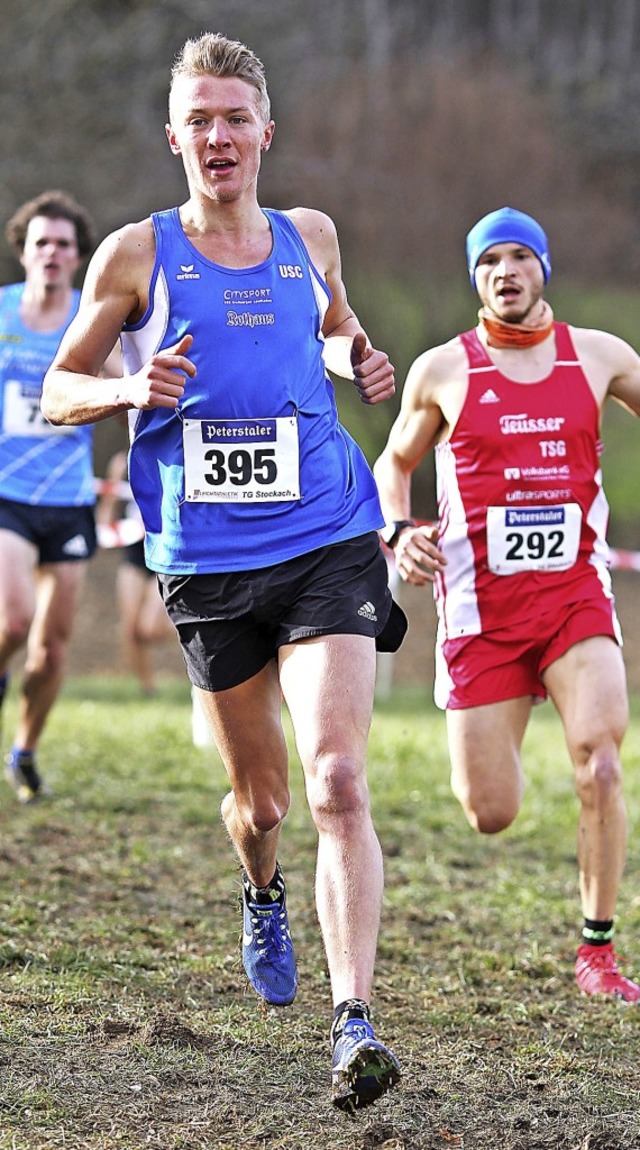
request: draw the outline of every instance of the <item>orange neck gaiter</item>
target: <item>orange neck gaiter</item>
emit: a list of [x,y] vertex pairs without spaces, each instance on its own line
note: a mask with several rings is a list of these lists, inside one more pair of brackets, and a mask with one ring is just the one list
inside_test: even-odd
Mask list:
[[500,320],[487,308],[483,306],[478,312],[478,318],[486,333],[487,341],[489,346],[501,349],[516,348],[527,348],[537,345],[547,338],[553,329],[554,317],[552,309],[547,301],[542,300],[540,312],[535,322],[529,324],[515,323],[507,323]]

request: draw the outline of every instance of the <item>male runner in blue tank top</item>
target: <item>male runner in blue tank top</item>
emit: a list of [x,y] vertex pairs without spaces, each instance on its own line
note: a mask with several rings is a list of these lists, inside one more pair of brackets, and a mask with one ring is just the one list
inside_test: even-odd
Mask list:
[[6,226],[6,236],[25,270],[25,281],[0,288],[0,707],[6,693],[11,657],[26,644],[26,660],[20,694],[18,723],[13,745],[6,759],[6,776],[22,803],[32,802],[43,790],[34,755],[48,715],[60,689],[71,628],[90,557],[95,549],[92,432],[91,427],[55,428],[43,418],[39,406],[43,379],[67,326],[77,311],[80,293],[72,287],[75,273],[94,245],[93,225],[86,211],[67,194],[49,190],[20,207]]
[[[366,750],[373,703],[376,648],[396,649],[407,624],[391,597],[377,531],[383,524],[374,479],[359,448],[339,423],[327,367],[354,382],[364,403],[374,404],[394,395],[394,371],[385,353],[372,349],[346,298],[335,226],[316,210],[265,211],[257,201],[257,175],[274,133],[262,64],[248,47],[208,33],[186,43],[173,69],[167,132],[170,148],[184,165],[190,196],[181,207],[124,228],[106,240],[89,267],[80,311],[47,378],[42,408],[54,424],[83,424],[129,411],[132,435],[129,478],[146,527],[146,564],[158,573],[165,604],[178,631],[188,672],[202,704],[232,784],[221,814],[243,868],[244,909],[243,960],[251,984],[268,1003],[285,1005],[293,1000],[298,981],[276,846],[289,802],[287,752],[281,722],[281,694],[290,710],[318,839],[316,900],[333,991],[333,1102],[344,1111],[370,1104],[400,1078],[396,1058],[373,1034],[369,1011],[383,884],[382,857],[370,814],[366,774]],[[105,356],[120,332],[126,373],[123,380],[97,380]]]

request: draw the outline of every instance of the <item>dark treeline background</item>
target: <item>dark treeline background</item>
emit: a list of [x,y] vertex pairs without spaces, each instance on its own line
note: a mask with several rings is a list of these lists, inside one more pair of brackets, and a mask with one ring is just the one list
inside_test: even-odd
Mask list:
[[[476,304],[464,267],[464,236],[483,212],[508,204],[537,215],[549,233],[554,271],[549,296],[559,318],[615,331],[640,349],[637,319],[640,281],[640,69],[640,0],[380,0],[324,0],[321,5],[292,0],[4,0],[0,27],[3,145],[0,160],[0,215],[5,221],[19,203],[47,187],[65,187],[89,207],[101,234],[186,198],[181,163],[170,155],[164,134],[169,73],[173,58],[187,37],[218,30],[249,43],[266,64],[277,132],[261,176],[261,201],[268,206],[312,205],[330,213],[338,225],[350,298],[375,341],[389,350],[401,381],[414,355],[474,322]],[[640,541],[637,468],[629,466],[637,427],[625,416],[612,418],[604,467],[618,546]],[[383,444],[395,408],[364,409],[344,385],[339,388],[342,416],[373,459]],[[428,464],[417,482],[417,513],[433,514],[432,473]],[[21,272],[4,244],[0,264],[0,283],[19,277]],[[100,428],[96,463],[110,447],[111,431]]]

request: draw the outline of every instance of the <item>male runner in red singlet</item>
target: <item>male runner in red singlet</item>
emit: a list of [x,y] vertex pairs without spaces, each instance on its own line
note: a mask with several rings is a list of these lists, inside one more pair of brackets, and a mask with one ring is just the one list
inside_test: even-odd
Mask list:
[[[446,710],[453,790],[475,830],[498,833],[516,818],[523,792],[521,745],[534,701],[550,696],[561,718],[574,769],[580,807],[578,855],[584,928],[574,971],[583,993],[613,995],[630,1002],[640,1001],[640,987],[619,973],[612,943],[614,914],[625,858],[627,828],[619,755],[628,717],[625,675],[610,580],[605,535],[608,515],[599,466],[601,409],[609,396],[640,416],[640,358],[630,346],[610,333],[558,324],[542,294],[551,271],[546,235],[534,218],[506,207],[481,218],[466,238],[469,272],[482,304],[477,328],[420,355],[408,374],[399,415],[375,471],[400,576],[412,585],[434,584],[438,616],[435,699]],[[410,506],[412,473],[430,449],[435,447],[439,510],[438,529],[413,525]]]

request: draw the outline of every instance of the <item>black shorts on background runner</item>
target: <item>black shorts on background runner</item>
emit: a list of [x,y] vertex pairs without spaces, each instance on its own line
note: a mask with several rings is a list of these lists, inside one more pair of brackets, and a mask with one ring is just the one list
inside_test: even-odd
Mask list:
[[27,504],[0,498],[0,529],[8,530],[24,538],[37,547],[39,554],[39,565],[88,560],[94,553],[97,546],[94,507],[90,505],[75,506],[52,506]]

